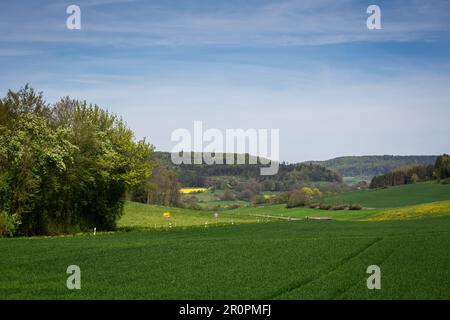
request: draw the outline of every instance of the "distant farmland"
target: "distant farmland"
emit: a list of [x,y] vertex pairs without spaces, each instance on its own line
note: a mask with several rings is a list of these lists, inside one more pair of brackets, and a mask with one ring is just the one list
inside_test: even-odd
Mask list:
[[450,184],[439,184],[435,182],[427,182],[425,183],[421,183],[392,187],[386,189],[364,190],[339,194],[333,197],[326,199],[326,202],[331,203],[335,202],[360,203],[365,207],[378,208],[400,207],[404,206],[450,199]]

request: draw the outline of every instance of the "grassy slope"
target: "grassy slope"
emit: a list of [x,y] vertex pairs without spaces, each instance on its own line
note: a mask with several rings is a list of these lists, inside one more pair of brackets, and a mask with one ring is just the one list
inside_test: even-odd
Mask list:
[[[213,218],[213,213],[205,211],[200,211],[178,208],[174,208],[130,202],[126,202],[125,207],[125,213],[118,223],[118,228],[132,228],[136,229],[145,228],[165,228],[169,227],[169,222],[174,227],[204,226],[206,221],[207,224],[221,224],[244,223],[248,223],[257,222],[257,218],[249,216],[231,214],[227,212],[221,212],[218,219]],[[163,218],[163,212],[167,211],[171,213],[171,217],[168,219]]]
[[[329,210],[322,210],[306,208],[301,207],[297,208],[287,209],[285,204],[262,206],[257,208],[251,207],[244,207],[229,211],[231,213],[243,215],[264,215],[290,217],[296,218],[315,217],[330,217],[340,220],[376,220],[409,219],[450,215],[450,201],[445,201],[450,199],[450,185],[446,185],[434,183],[419,183],[421,184],[408,185],[376,190],[367,190],[344,193],[324,200],[328,203],[360,203],[367,207],[377,209],[366,209],[357,211],[343,210],[339,211]],[[435,202],[438,200],[445,200],[442,202]]]
[[398,208],[387,209],[375,214],[369,216],[364,220],[372,221],[395,220],[400,220],[417,219],[450,215],[450,201],[449,200],[445,201],[440,201],[417,205]]
[[300,207],[298,208],[287,209],[285,204],[281,204],[277,205],[273,205],[263,206],[256,208],[250,207],[246,207],[232,210],[228,211],[237,215],[250,215],[273,216],[290,217],[295,218],[318,217],[331,217],[335,219],[344,220],[354,220],[361,219],[367,217],[371,215],[376,212],[373,210],[361,210],[357,211],[343,210],[339,211],[329,210],[323,210],[307,208]]
[[[450,185],[446,185],[434,183],[421,183],[417,184],[401,186],[375,190],[367,190],[345,193],[326,199],[327,203],[353,203],[357,202],[362,204],[366,207],[377,208],[357,211],[344,210],[340,211],[303,208],[286,209],[285,204],[253,207],[247,205],[237,209],[222,211],[217,222],[213,217],[212,213],[176,208],[168,208],[157,206],[151,206],[128,202],[126,206],[126,213],[119,223],[119,227],[146,228],[156,228],[167,227],[170,221],[175,226],[196,226],[218,222],[226,224],[237,223],[257,222],[264,219],[259,216],[279,216],[296,218],[315,217],[331,217],[338,220],[368,220],[372,219],[381,220],[401,218],[401,214],[408,218],[419,218],[425,216],[424,212],[432,207],[428,206],[416,208],[417,203],[426,203],[438,200],[450,200]],[[450,214],[450,202],[439,205],[439,212],[435,212],[434,216]],[[210,206],[213,195],[208,191],[197,195]],[[164,220],[162,216],[163,211],[169,211],[173,214],[170,220]],[[398,210],[390,210],[386,208],[398,208]]]
[[[450,299],[450,257],[448,250],[450,243],[450,217],[408,221],[372,222],[297,221],[261,224],[244,224],[236,226],[166,231],[139,231],[92,236],[0,239],[0,299],[39,298],[88,299],[140,298],[149,299],[188,299],[245,298],[249,299],[368,298],[394,299],[403,298],[435,298]],[[82,290],[70,291],[65,288],[67,265],[79,264],[82,274]],[[374,263],[382,268],[382,290],[372,291],[366,289],[366,268]]]
[[221,201],[220,198],[223,194],[225,190],[215,190],[214,192],[210,190],[206,190],[205,192],[188,194],[182,195],[182,198],[186,198],[190,196],[195,196],[199,200],[198,205],[205,209],[212,209],[216,206],[221,206],[223,210],[223,208],[227,206],[236,204],[241,206],[245,206],[249,205],[249,202],[237,200],[227,201]]
[[399,207],[450,199],[450,185],[439,184],[434,182],[428,182],[424,183],[420,183],[400,186],[392,187],[386,189],[366,190],[344,193],[325,199],[325,202],[330,203],[337,203],[341,202],[346,203],[361,203],[364,207],[375,208],[384,208]]

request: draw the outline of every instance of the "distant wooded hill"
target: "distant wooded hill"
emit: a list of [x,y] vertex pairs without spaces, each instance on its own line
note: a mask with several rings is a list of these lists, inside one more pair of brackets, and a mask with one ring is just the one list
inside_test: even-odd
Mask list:
[[[312,161],[313,164],[324,166],[324,167],[340,174],[345,177],[357,177],[362,176],[367,177],[371,177],[384,174],[390,172],[399,167],[411,164],[417,164],[430,165],[435,163],[437,156],[433,155],[419,156],[402,156],[384,155],[382,156],[348,156],[340,157],[324,161]],[[310,163],[309,161],[305,163]]]
[[[309,181],[342,183],[342,176],[317,164],[294,164],[280,163],[278,174],[271,176],[260,176],[260,164],[254,165],[249,164],[233,165],[219,164],[215,165],[199,164],[188,164],[174,165],[171,161],[171,155],[167,152],[156,152],[154,156],[164,165],[174,170],[178,173],[178,179],[183,186],[198,187],[209,187],[214,186],[222,189],[230,185],[244,184],[248,185],[260,185],[259,190],[277,191],[292,190],[302,185],[302,182]],[[248,163],[249,156],[246,154],[246,163]]]

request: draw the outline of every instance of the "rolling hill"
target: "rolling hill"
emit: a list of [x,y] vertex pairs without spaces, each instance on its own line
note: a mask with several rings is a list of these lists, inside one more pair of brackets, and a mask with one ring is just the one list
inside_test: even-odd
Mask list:
[[371,156],[345,156],[323,161],[309,161],[309,162],[323,166],[328,169],[336,172],[345,177],[365,177],[370,178],[376,175],[384,174],[404,165],[411,164],[434,164],[436,160],[437,156],[433,155],[407,156],[379,155],[373,155]]

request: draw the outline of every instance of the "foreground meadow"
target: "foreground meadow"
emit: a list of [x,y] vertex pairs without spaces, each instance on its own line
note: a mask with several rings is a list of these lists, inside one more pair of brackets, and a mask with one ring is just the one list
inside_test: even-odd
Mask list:
[[[425,183],[384,189],[360,191],[339,195],[340,199],[350,202],[359,201],[365,209],[356,211],[346,210],[335,211],[304,208],[286,209],[285,205],[246,206],[233,210],[222,210],[215,216],[214,212],[165,207],[126,202],[125,214],[119,221],[119,232],[88,234],[69,236],[0,239],[0,299],[450,299],[450,192],[449,185]],[[69,265],[77,265],[81,268],[82,290],[69,291],[66,287],[66,270]],[[381,267],[381,290],[367,290],[367,267],[374,264]],[[315,221],[309,217],[330,216],[333,221]]]
[[[0,240],[0,299],[371,299],[450,299],[450,256],[447,251],[450,246],[450,217],[408,221],[366,222],[338,221],[294,221],[200,228],[147,231],[119,232],[111,234],[58,237],[4,239]],[[82,290],[69,291],[66,287],[66,267],[73,264],[80,266],[82,274]],[[366,288],[367,267],[373,264],[380,265],[382,272],[382,290],[371,291]]]

